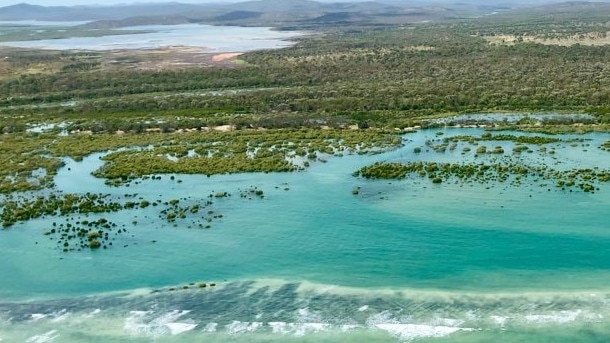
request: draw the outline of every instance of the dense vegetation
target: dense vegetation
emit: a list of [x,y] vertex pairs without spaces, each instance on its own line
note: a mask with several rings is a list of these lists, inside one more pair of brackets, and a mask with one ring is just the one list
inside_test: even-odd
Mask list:
[[[122,186],[143,178],[158,180],[161,174],[203,174],[298,171],[331,157],[357,153],[376,153],[403,145],[402,132],[434,125],[432,119],[462,113],[545,112],[591,114],[584,120],[570,116],[542,123],[525,119],[512,123],[500,120],[489,125],[493,127],[550,132],[608,130],[610,126],[610,47],[605,42],[610,8],[599,4],[593,9],[575,5],[571,11],[562,9],[554,15],[501,15],[469,20],[454,20],[414,25],[326,26],[287,49],[246,53],[233,62],[207,68],[177,67],[155,70],[139,68],[138,61],[154,58],[143,53],[137,55],[88,52],[27,51],[4,48],[0,55],[0,147],[4,162],[0,167],[0,217],[5,227],[36,218],[57,217],[64,219],[43,233],[63,251],[110,248],[115,236],[127,232],[127,223],[116,224],[101,216],[108,212],[136,210],[153,211],[164,224],[206,229],[223,216],[212,204],[232,195],[222,192],[191,198],[160,200],[110,198],[101,194],[54,194],[54,178],[67,156],[78,161],[95,152],[106,152],[103,166],[93,174],[106,180],[109,185]],[[422,153],[422,149],[444,152],[458,149],[485,161],[478,163],[441,163],[437,162],[379,163],[360,169],[355,175],[374,179],[424,177],[435,183],[508,183],[517,187],[526,179],[543,187],[594,192],[599,183],[610,181],[610,172],[596,169],[556,170],[548,167],[527,165],[520,161],[490,161],[491,157],[505,156],[507,145],[485,146],[485,142],[511,141],[513,156],[559,142],[558,138],[487,133],[478,137],[466,136],[444,137],[441,131],[437,138],[413,149],[414,154]],[[240,191],[239,198],[263,198],[267,193],[255,187]],[[25,191],[19,199],[11,194]]]
[[[1,168],[0,192],[53,187],[52,178],[63,162],[57,157],[69,156],[78,159],[93,152],[129,147],[106,157],[108,164],[95,175],[120,180],[158,173],[202,173],[207,174],[258,171],[288,171],[300,169],[304,164],[295,163],[291,156],[304,156],[314,159],[319,152],[331,155],[349,150],[373,151],[373,145],[384,149],[399,144],[400,140],[374,131],[299,131],[302,127],[317,128],[324,126],[343,128],[356,124],[361,129],[372,127],[403,127],[424,124],[427,117],[459,112],[512,111],[555,111],[586,112],[596,115],[589,123],[605,124],[610,117],[610,63],[609,45],[588,46],[579,44],[565,46],[519,41],[509,44],[490,44],[485,37],[505,35],[570,37],[574,34],[607,30],[608,5],[573,5],[533,20],[529,12],[468,20],[458,20],[408,26],[352,27],[330,30],[301,39],[294,47],[280,50],[255,52],[240,57],[244,63],[233,67],[168,69],[158,71],[107,67],[109,56],[102,52],[73,53],[69,52],[5,50],[0,65],[0,109],[1,151],[7,162]],[[558,126],[538,126],[521,121],[510,128],[533,128],[537,130],[560,130]],[[25,133],[31,126],[55,123],[47,134]],[[228,124],[237,131],[227,133],[209,132],[210,127]],[[298,128],[292,131],[239,131],[254,128]],[[577,130],[569,120],[562,123],[561,130]],[[85,132],[93,135],[69,135],[74,132]]]
[[[110,70],[94,67],[82,67],[85,61],[95,61],[95,57],[64,56],[62,71],[4,79],[0,84],[0,93],[7,95],[0,100],[3,131],[19,130],[15,114],[21,114],[32,120],[32,115],[40,114],[57,120],[78,121],[75,126],[98,130],[140,130],[151,124],[151,118],[163,118],[170,128],[184,128],[183,121],[195,120],[205,124],[234,124],[240,126],[302,126],[312,118],[338,125],[366,123],[377,125],[403,127],[418,123],[421,117],[454,112],[513,111],[584,111],[598,115],[599,121],[605,122],[610,109],[610,91],[606,80],[610,79],[610,47],[606,45],[590,46],[579,44],[563,46],[524,41],[510,45],[489,43],[483,36],[525,34],[534,35],[606,31],[608,7],[601,5],[599,11],[580,12],[576,5],[574,11],[562,14],[560,20],[552,16],[544,16],[534,21],[527,21],[528,16],[504,16],[497,20],[488,19],[453,21],[404,27],[353,27],[304,38],[294,47],[280,50],[249,53],[241,57],[246,63],[234,68],[175,69],[158,71],[140,70]],[[33,104],[44,105],[44,109],[28,106]],[[74,100],[69,106],[60,104]]]
[[53,193],[46,197],[42,196],[38,196],[32,199],[25,199],[7,200],[2,203],[2,211],[0,215],[3,227],[7,227],[12,225],[19,221],[24,221],[38,218],[46,216],[66,215],[74,213],[78,213],[83,214],[113,212],[123,209],[123,206],[118,202],[109,199],[107,195],[86,193],[82,195],[72,194],[59,195]]
[[41,134],[10,134],[0,135],[0,151],[5,159],[0,168],[0,193],[48,188],[53,186],[53,177],[63,164],[62,157],[70,157],[78,161],[91,153],[108,151],[127,147],[131,149],[113,152],[103,158],[108,162],[95,175],[110,179],[110,184],[120,184],[142,176],[162,173],[205,174],[209,175],[227,173],[286,171],[301,170],[309,164],[308,160],[315,161],[320,157],[353,153],[373,153],[400,146],[401,137],[378,130],[323,130],[295,129],[291,130],[257,131],[252,130],[224,132],[214,131],[197,131],[166,134],[155,132],[140,134],[78,134],[59,136],[51,133]]
[[575,186],[586,192],[593,192],[599,189],[596,184],[610,182],[610,171],[587,169],[576,169],[565,171],[555,170],[545,166],[530,166],[520,163],[514,163],[510,164],[502,163],[489,164],[485,163],[447,163],[425,162],[418,161],[405,163],[391,162],[379,162],[362,168],[354,173],[354,175],[372,179],[402,179],[412,175],[431,179],[431,183],[440,183],[453,181],[457,183],[478,183],[490,185],[494,183],[507,183],[513,186],[521,186],[527,178],[531,183],[536,183],[542,187],[548,187],[549,183],[558,189],[565,190]]

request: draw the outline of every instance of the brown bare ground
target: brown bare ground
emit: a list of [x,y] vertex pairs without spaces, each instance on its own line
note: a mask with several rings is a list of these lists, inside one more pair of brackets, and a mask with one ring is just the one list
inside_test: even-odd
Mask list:
[[120,69],[124,68],[146,70],[157,70],[181,68],[196,67],[209,67],[213,66],[236,67],[237,65],[232,59],[244,53],[213,53],[204,48],[198,48],[182,46],[170,46],[159,49],[120,50],[103,53],[104,57],[103,67],[108,68],[113,68]]
[[222,53],[224,54],[219,54],[215,55],[212,57],[212,61],[217,62],[219,62],[232,59],[243,54],[244,53]]
[[[230,67],[235,68],[241,66],[234,58],[243,54],[239,52],[225,53],[212,52],[208,49],[183,46],[170,46],[157,49],[141,49],[127,50],[95,51],[96,60],[101,62],[101,69],[121,70],[125,69],[146,70],[161,70],[200,67]],[[20,75],[29,74],[52,74],[60,71],[63,66],[70,64],[71,60],[59,58],[59,51],[48,51],[44,53],[58,53],[57,59],[42,63],[25,63],[18,60],[17,52],[31,50],[27,49],[6,48],[8,49],[0,51],[0,80],[16,78]],[[16,55],[11,57],[1,52],[10,52]],[[72,51],[78,55],[80,51]]]

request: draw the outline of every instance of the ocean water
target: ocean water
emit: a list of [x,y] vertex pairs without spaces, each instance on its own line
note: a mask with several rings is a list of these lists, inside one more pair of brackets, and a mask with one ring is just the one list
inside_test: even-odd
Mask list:
[[[437,129],[404,135],[405,147],[377,155],[352,155],[328,158],[328,163],[316,162],[305,172],[208,176],[181,175],[133,183],[129,187],[111,188],[89,174],[102,164],[97,153],[79,162],[69,160],[55,180],[59,191],[105,193],[120,198],[129,193],[151,201],[177,199],[186,205],[199,202],[220,191],[232,196],[215,199],[207,209],[222,214],[205,229],[194,228],[190,218],[171,223],[159,219],[160,206],[103,215],[107,220],[130,227],[108,250],[64,252],[42,232],[67,218],[40,218],[0,231],[0,341],[7,342],[437,342],[607,342],[610,338],[610,229],[606,216],[610,203],[610,187],[603,185],[593,194],[529,182],[515,188],[506,184],[463,184],[452,182],[435,185],[426,179],[372,181],[351,176],[354,171],[376,161],[489,161],[501,159],[548,165],[559,170],[589,167],[610,168],[609,153],[597,148],[610,134],[593,134],[561,138],[586,138],[585,142],[547,144],[554,153],[511,154],[512,142],[486,142],[487,147],[505,146],[505,156],[461,155],[463,144],[445,154],[426,150],[424,141],[437,138]],[[461,134],[481,135],[479,129],[444,129],[441,138]],[[240,197],[244,189],[263,189],[265,198]],[[412,153],[415,146],[424,146],[422,154]],[[358,195],[351,194],[354,187],[361,187]],[[89,215],[87,221],[103,216]]]

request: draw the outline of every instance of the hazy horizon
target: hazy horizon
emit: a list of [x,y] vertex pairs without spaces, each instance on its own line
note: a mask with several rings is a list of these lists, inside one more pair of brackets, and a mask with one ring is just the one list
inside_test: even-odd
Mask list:
[[[25,3],[33,5],[50,6],[99,6],[126,5],[155,3],[167,3],[204,4],[211,4],[216,3],[220,4],[237,3],[253,0],[9,0],[0,2],[0,7],[4,7],[14,5]],[[460,3],[480,3],[484,2],[497,3],[524,3],[524,0],[493,0],[489,1],[479,0],[461,0]],[[421,4],[426,2],[433,3],[456,2],[459,0],[405,0],[405,3]],[[367,1],[390,2],[397,2],[397,0],[313,0],[320,2],[360,2]],[[570,0],[532,0],[531,3],[541,3],[564,2]],[[609,0],[594,0],[594,2],[608,2]]]
[[[195,4],[226,3],[231,3],[244,2],[249,0],[131,0],[62,0],[10,0],[5,2],[0,3],[0,7],[4,7],[14,5],[25,3],[33,5],[52,6],[77,6],[81,5],[96,6],[123,5],[157,3],[168,3],[172,2],[179,3]],[[366,1],[368,0],[314,0],[321,2],[359,2]]]
[[194,4],[203,3],[233,3],[242,1],[240,0],[181,0],[177,1],[169,0],[152,0],[142,1],[134,0],[136,1],[114,0],[66,0],[62,1],[54,0],[30,0],[22,1],[17,0],[13,1],[9,1],[5,4],[0,5],[2,7],[25,3],[34,5],[51,6],[76,6],[80,5],[101,6],[116,5],[121,4],[126,5],[135,4],[158,3],[164,3],[173,2]]

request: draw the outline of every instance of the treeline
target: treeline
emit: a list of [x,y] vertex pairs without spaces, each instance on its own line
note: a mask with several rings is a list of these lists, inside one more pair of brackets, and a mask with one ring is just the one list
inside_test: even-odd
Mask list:
[[494,36],[499,34],[523,36],[538,36],[546,38],[564,38],[576,35],[595,33],[605,38],[610,28],[608,17],[610,13],[610,5],[606,3],[580,2],[566,2],[558,4],[551,4],[505,13],[501,13],[476,20],[464,20],[451,25],[452,29],[458,30],[469,34]]
[[[27,76],[0,83],[0,112],[6,114],[44,114],[67,118],[75,116],[98,120],[117,112],[134,117],[185,115],[197,118],[222,118],[233,121],[248,119],[254,124],[257,118],[298,113],[331,120],[336,117],[348,118],[352,124],[364,121],[386,125],[402,125],[418,117],[446,112],[521,111],[586,111],[599,115],[604,121],[610,112],[610,47],[573,45],[568,47],[519,42],[512,46],[492,45],[482,38],[474,36],[471,30],[479,24],[481,29],[512,30],[506,18],[492,24],[490,19],[483,19],[478,22],[454,22],[413,27],[373,28],[353,28],[303,39],[295,46],[287,49],[249,53],[241,57],[247,62],[244,66],[232,68],[208,68],[155,71],[130,70],[66,72],[43,76]],[[43,108],[19,107],[24,105],[56,103],[69,100],[79,100],[75,106]],[[559,24],[548,20],[532,24],[541,32],[551,32]],[[234,92],[211,93],[212,90],[239,90]]]

